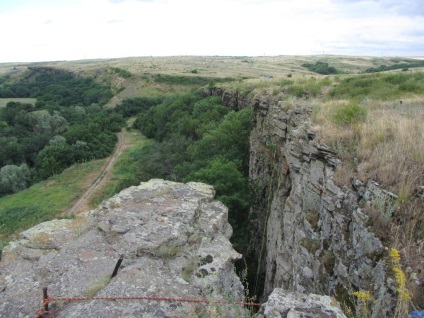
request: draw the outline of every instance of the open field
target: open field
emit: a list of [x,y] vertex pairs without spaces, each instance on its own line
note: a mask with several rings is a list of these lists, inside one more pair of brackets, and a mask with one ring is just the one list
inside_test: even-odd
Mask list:
[[0,98],[0,107],[6,107],[6,106],[9,102],[13,102],[28,103],[34,105],[35,105],[36,99],[34,98]]

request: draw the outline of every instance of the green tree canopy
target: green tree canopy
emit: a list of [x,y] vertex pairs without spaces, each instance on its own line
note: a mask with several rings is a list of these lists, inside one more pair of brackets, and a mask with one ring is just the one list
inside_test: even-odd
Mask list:
[[0,193],[6,194],[11,193],[15,193],[23,190],[27,188],[28,184],[30,183],[31,175],[29,168],[25,163],[20,166],[10,165],[5,166],[0,169]]

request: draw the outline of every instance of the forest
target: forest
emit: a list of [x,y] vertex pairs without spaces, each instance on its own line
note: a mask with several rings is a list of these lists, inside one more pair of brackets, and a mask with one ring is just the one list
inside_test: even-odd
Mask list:
[[5,108],[0,108],[0,142],[2,146],[0,150],[0,195],[4,195],[19,192],[34,183],[59,173],[74,163],[87,161],[92,159],[105,157],[112,151],[117,140],[116,134],[125,124],[123,116],[113,111],[105,110],[101,106],[107,102],[112,95],[110,88],[96,83],[92,78],[81,78],[65,72],[49,73],[34,69],[29,71],[25,77],[18,81],[9,81],[3,78],[0,82],[0,96],[4,98],[31,97],[38,99],[34,105],[10,101]]

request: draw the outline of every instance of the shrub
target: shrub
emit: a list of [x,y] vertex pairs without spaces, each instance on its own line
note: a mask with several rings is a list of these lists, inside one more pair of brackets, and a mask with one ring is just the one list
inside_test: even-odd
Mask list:
[[302,64],[303,67],[305,67],[311,71],[317,73],[325,75],[332,74],[336,74],[338,73],[337,69],[331,66],[330,67],[328,63],[318,61],[315,64],[307,63]]
[[380,65],[379,67],[375,68],[369,68],[364,72],[367,73],[372,73],[386,71],[393,70],[402,69],[402,71],[408,70],[409,67],[424,67],[424,61],[411,61],[407,63],[399,63],[388,66],[386,65]]
[[23,164],[19,166],[11,165],[6,165],[0,169],[0,193],[15,193],[26,189],[30,182],[31,176],[30,170],[26,164]]
[[355,103],[350,103],[348,104],[337,108],[333,117],[333,120],[337,125],[344,126],[363,121],[365,120],[367,115],[367,111],[366,108]]
[[288,87],[287,88],[286,93],[293,95],[297,97],[301,97],[307,93],[304,88],[303,86],[297,85],[292,85]]
[[127,79],[132,77],[132,73],[126,70],[116,67],[111,67],[112,70],[116,73],[122,77]]

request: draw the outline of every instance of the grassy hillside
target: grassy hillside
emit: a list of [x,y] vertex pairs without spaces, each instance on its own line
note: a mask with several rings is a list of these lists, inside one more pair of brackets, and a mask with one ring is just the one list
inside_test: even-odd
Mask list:
[[63,173],[54,176],[44,181],[40,182],[21,192],[0,198],[0,230],[0,241],[7,241],[15,237],[18,232],[44,221],[59,217],[84,191],[88,187],[87,180],[96,176],[105,160],[95,160],[90,162],[75,165],[67,169]]

